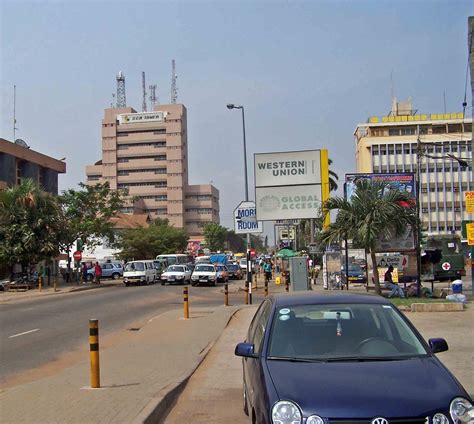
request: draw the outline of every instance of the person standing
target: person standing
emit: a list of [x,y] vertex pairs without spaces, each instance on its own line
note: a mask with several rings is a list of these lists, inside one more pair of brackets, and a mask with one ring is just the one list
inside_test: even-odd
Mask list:
[[100,262],[96,262],[94,269],[95,275],[95,282],[98,284],[100,284],[100,281],[102,273],[102,269],[99,263]]
[[263,264],[263,269],[265,277],[265,281],[270,281],[272,277],[272,266],[270,262],[268,261]]
[[87,282],[88,272],[87,273],[88,269],[87,265],[84,261],[82,264],[82,282],[85,283]]
[[405,297],[403,290],[403,289],[393,282],[392,274],[393,270],[394,269],[392,265],[390,265],[384,276],[385,288],[391,289],[391,291],[388,296],[390,298],[397,295],[401,298]]

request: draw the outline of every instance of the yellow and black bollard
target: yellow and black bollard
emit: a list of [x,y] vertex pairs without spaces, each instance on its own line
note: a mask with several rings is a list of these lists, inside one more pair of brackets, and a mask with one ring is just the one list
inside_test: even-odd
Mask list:
[[257,284],[257,274],[254,274],[254,284],[252,288],[253,290],[257,290],[258,289]]
[[247,283],[244,288],[244,301],[245,305],[248,305],[249,299],[249,290],[247,286]]
[[269,279],[265,278],[265,297],[268,296],[268,280]]
[[89,332],[90,354],[90,372],[91,388],[100,388],[100,374],[99,351],[99,336],[98,319],[89,319]]
[[42,290],[42,285],[43,281],[42,280],[42,276],[39,276],[38,279],[38,288],[41,293]]
[[189,304],[188,291],[188,287],[184,287],[183,289],[184,315],[184,319],[189,319]]
[[289,285],[288,276],[285,276],[285,291],[288,292],[289,292]]
[[228,285],[226,282],[224,290],[224,304],[225,306],[229,306],[228,291]]

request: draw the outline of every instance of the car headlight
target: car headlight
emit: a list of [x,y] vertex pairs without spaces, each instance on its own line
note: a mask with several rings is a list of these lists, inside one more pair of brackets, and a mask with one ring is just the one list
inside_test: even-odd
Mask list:
[[193,280],[195,280],[199,279],[199,277],[194,275],[190,278]]
[[325,424],[324,420],[320,417],[316,415],[310,415],[306,421],[306,424]]
[[472,404],[466,399],[458,397],[451,402],[450,407],[450,413],[452,420],[456,423],[472,423],[474,419],[474,409]]
[[181,279],[185,276],[179,275],[177,275],[176,277],[177,279]]
[[438,413],[434,415],[432,420],[432,424],[449,424],[449,419],[445,415],[441,413]]
[[211,280],[213,280],[217,277],[214,275],[213,275],[209,276],[210,281]]
[[279,401],[273,406],[272,411],[272,420],[273,424],[301,424],[302,420],[302,415],[300,410],[298,406],[294,403],[290,401]]

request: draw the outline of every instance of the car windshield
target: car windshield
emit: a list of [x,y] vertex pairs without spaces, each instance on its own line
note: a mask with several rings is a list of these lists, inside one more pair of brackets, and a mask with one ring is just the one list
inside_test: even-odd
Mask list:
[[[356,264],[350,264],[348,269],[352,272],[364,273],[364,271],[361,267],[360,265]],[[345,265],[343,265],[342,268],[343,272],[345,269]]]
[[225,269],[226,268],[222,265],[218,265],[217,268],[218,271],[224,271]]
[[132,263],[127,263],[125,267],[125,271],[144,271],[144,263],[140,262],[130,262]]
[[331,360],[388,360],[408,358],[427,354],[425,348],[409,326],[393,306],[384,304],[315,304],[283,307],[277,308],[270,336],[267,353],[268,358],[281,359],[290,358],[294,359]]
[[238,270],[238,266],[233,264],[229,265],[227,265],[227,269],[230,271],[233,271]]
[[171,266],[167,268],[167,272],[184,272],[184,267],[182,266]]
[[195,267],[195,271],[202,272],[214,272],[215,270],[216,269],[212,266],[206,265],[198,265]]

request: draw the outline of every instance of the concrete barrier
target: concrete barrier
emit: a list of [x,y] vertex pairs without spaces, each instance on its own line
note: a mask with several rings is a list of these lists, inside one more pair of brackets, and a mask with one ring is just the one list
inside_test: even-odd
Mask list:
[[413,303],[411,306],[411,312],[461,312],[465,309],[462,303]]

